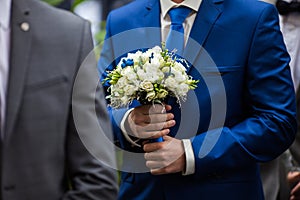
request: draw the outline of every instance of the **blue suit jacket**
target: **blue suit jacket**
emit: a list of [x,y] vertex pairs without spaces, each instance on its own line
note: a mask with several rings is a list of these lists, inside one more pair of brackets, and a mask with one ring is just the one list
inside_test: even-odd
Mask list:
[[[201,82],[195,92],[190,92],[188,99],[180,109],[174,105],[173,111],[176,117],[177,125],[172,131],[171,135],[181,138],[191,138],[194,153],[196,169],[195,174],[187,176],[176,174],[154,176],[149,173],[131,173],[123,172],[119,199],[232,199],[247,199],[252,200],[263,199],[260,178],[256,162],[264,162],[273,159],[287,149],[293,140],[296,128],[294,92],[289,69],[289,58],[278,25],[278,14],[273,5],[253,0],[203,0],[191,31],[190,38],[183,56],[194,65],[188,69],[188,73]],[[138,48],[149,48],[155,45],[160,45],[160,7],[159,0],[139,0],[110,13],[107,20],[107,37],[100,62],[105,67],[117,58],[129,51],[133,51]],[[116,139],[124,149],[135,151],[133,147],[125,140],[119,128],[119,124],[126,109],[114,111],[110,109],[111,118],[113,122]],[[123,170],[130,172],[131,166],[136,165],[135,160],[125,159]],[[110,66],[115,66],[117,62],[113,62]],[[133,103],[133,107],[139,104]],[[101,74],[105,71],[100,69]]]

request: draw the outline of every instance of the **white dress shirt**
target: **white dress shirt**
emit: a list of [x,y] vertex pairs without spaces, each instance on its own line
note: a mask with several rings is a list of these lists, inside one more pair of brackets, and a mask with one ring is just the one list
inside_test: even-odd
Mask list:
[[[161,29],[162,41],[166,41],[170,28],[171,22],[168,12],[171,8],[181,6],[185,6],[191,8],[193,11],[186,19],[183,24],[185,36],[184,38],[186,46],[186,44],[188,40],[188,36],[189,36],[195,19],[199,8],[202,1],[200,0],[185,0],[181,3],[178,4],[170,0],[160,0],[161,10],[160,21],[161,19]],[[194,153],[192,147],[191,141],[188,139],[184,139],[182,140],[185,152],[186,162],[186,168],[183,173],[183,175],[189,175],[194,173],[195,171],[195,160]],[[129,109],[124,115],[120,125],[122,131],[125,137],[132,145],[137,146],[141,146],[131,139],[126,131],[124,124],[128,116],[132,110],[133,109]]]
[[9,62],[10,40],[10,26],[11,4],[11,0],[0,0],[0,53],[0,101],[1,109],[0,107],[1,123],[0,125],[1,129],[1,133],[3,133],[3,127],[5,119],[6,100],[7,86],[9,74]]
[[[291,60],[290,65],[292,78],[294,83],[295,91],[297,91],[299,87],[300,83],[300,12],[296,12],[292,13],[287,14],[289,15],[281,16],[280,14],[280,25],[283,35],[285,43],[287,47],[287,49],[291,57]],[[285,0],[285,1],[290,3],[293,0]],[[296,1],[300,2],[300,0]]]
[[170,28],[171,22],[168,12],[171,8],[182,6],[190,7],[188,8],[192,9],[192,11],[188,17],[186,19],[183,24],[185,36],[184,39],[186,44],[192,28],[196,15],[201,3],[201,0],[186,0],[181,3],[178,4],[170,0],[160,0],[161,9],[161,13],[160,20],[161,18],[162,37],[162,41],[166,41]]

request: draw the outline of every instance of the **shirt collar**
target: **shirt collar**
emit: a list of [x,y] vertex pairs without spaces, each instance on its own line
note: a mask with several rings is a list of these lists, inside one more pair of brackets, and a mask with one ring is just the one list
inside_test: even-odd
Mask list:
[[11,6],[11,1],[13,0],[0,0],[0,6],[1,4],[0,11],[0,23],[1,27],[3,27],[5,29],[9,29],[10,25]]
[[171,0],[160,0],[161,10],[162,16],[163,14],[163,18],[165,18],[168,12],[171,8],[181,6],[185,6],[190,8],[196,12],[198,12],[198,10],[202,1],[203,0],[185,0],[181,3],[178,4],[174,2]]

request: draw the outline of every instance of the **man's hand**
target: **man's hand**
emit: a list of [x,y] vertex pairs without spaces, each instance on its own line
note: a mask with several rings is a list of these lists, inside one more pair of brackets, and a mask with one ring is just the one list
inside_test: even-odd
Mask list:
[[126,129],[130,130],[129,134],[138,138],[147,139],[152,139],[161,137],[166,135],[170,132],[169,128],[173,127],[175,124],[175,120],[173,120],[174,116],[172,113],[165,113],[171,110],[171,105],[165,105],[165,106],[158,104],[152,105],[144,105],[134,108],[129,115],[126,122]]
[[290,200],[300,200],[300,172],[289,172],[287,176],[287,178],[289,183],[292,187],[290,195]]
[[164,142],[152,143],[148,143],[144,145],[145,156],[146,162],[146,166],[150,169],[152,174],[154,175],[167,174],[181,172],[185,169],[186,162],[185,159],[185,154],[183,145],[182,141],[168,136],[164,136]]

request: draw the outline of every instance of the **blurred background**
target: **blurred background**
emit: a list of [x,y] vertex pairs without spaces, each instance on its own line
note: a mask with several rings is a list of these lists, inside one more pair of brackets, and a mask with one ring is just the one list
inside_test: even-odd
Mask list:
[[133,0],[41,0],[48,3],[53,6],[74,12],[76,14],[90,21],[92,26],[92,32],[94,40],[94,45],[97,45],[103,41],[105,36],[105,21],[107,16],[110,11],[114,9],[129,3]]

